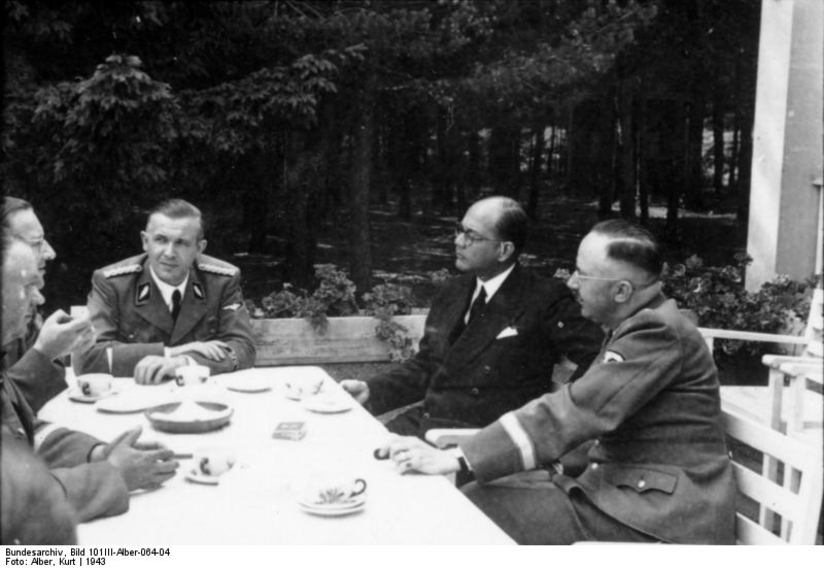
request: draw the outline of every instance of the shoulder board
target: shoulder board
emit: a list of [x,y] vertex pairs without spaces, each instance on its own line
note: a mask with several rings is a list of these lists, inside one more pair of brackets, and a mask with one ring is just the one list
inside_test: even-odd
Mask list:
[[238,273],[238,269],[230,265],[221,265],[210,263],[199,263],[198,266],[199,269],[205,272],[228,276],[233,276]]
[[122,275],[127,274],[137,273],[142,271],[142,266],[139,264],[126,264],[128,265],[119,266],[112,268],[104,270],[103,274],[105,278],[109,278]]

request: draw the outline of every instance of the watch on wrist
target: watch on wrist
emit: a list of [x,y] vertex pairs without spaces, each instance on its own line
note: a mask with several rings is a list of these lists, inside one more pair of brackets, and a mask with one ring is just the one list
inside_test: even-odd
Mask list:
[[460,474],[467,474],[471,471],[466,460],[464,456],[460,454],[456,456],[460,469]]

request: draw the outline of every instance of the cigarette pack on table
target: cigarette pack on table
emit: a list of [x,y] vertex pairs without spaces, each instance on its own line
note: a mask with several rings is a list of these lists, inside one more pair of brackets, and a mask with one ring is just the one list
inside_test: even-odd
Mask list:
[[306,429],[305,422],[299,421],[292,422],[282,422],[278,424],[273,434],[273,438],[292,440],[296,441],[302,439],[306,433]]

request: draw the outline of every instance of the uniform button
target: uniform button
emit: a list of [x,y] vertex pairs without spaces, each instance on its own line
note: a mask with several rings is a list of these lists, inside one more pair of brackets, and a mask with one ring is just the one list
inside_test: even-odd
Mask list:
[[647,483],[642,479],[638,481],[637,485],[639,489],[643,489]]
[[593,445],[597,446],[600,445],[600,440],[596,439],[593,444]]
[[471,391],[470,391],[473,396],[478,396],[479,394],[479,389],[477,388],[472,388]]
[[491,367],[487,365],[486,364],[483,368],[483,370],[485,374],[489,374],[491,371]]
[[559,328],[563,328],[564,327],[564,323],[561,321],[560,320],[557,324],[558,329]]
[[594,463],[591,465],[591,469],[593,470],[597,470],[598,468],[598,463]]
[[423,413],[423,418],[429,419],[430,417],[430,413],[426,412]]

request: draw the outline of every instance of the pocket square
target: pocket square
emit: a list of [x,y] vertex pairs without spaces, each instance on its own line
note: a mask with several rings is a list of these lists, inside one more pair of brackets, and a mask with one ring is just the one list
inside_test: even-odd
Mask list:
[[514,327],[511,326],[504,329],[497,335],[496,339],[501,339],[518,335],[518,330]]

